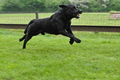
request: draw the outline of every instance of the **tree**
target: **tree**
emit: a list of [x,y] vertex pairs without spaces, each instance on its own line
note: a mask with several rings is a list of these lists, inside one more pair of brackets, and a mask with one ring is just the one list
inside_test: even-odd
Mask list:
[[69,0],[70,2],[79,6],[83,8],[88,8],[89,6],[88,5],[90,1],[88,0]]
[[89,11],[92,12],[107,12],[108,10],[108,8],[109,0],[90,0]]
[[46,11],[56,11],[58,9],[58,5],[62,4],[66,4],[70,2],[67,0],[5,0],[4,3],[3,2],[1,9],[2,7],[2,11],[37,11],[41,12]]
[[[44,2],[45,6],[48,11],[55,11],[58,9],[60,4],[68,4],[70,2],[67,0],[44,0]],[[51,9],[52,9],[53,10],[51,10]]]
[[120,1],[120,0],[0,0],[0,11],[24,11],[29,12],[27,11],[31,12],[36,11],[42,12],[45,11],[43,12],[47,11],[51,12],[55,11],[59,9],[59,5],[62,4],[68,4],[70,3],[77,4],[80,8],[81,9],[84,11],[91,12],[107,12],[112,10],[117,11],[115,10],[119,11],[120,7],[119,5]]
[[108,5],[107,3],[108,9],[109,11],[113,10],[114,11],[120,11],[120,0],[110,0],[109,3]]
[[11,10],[12,11],[16,11],[21,10],[20,1],[21,0],[5,0],[2,6],[2,10],[5,11]]
[[22,5],[23,5],[22,10],[25,11],[43,11],[45,7],[44,6],[43,2],[41,2],[45,0],[20,0]]

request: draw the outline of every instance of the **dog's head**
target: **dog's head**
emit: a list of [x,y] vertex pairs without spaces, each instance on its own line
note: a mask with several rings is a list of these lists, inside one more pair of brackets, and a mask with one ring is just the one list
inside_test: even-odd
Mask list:
[[82,10],[79,10],[77,6],[72,4],[69,4],[65,5],[59,5],[60,8],[61,6],[62,10],[63,8],[66,15],[71,17],[74,18],[79,18],[81,16],[78,14],[82,14]]

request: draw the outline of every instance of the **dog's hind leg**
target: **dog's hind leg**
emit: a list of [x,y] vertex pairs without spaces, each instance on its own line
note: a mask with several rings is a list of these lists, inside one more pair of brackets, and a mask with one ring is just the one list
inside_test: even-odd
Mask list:
[[27,26],[24,32],[26,35],[27,31],[27,30],[29,27],[36,19],[32,20],[31,20]]
[[23,41],[25,39],[26,35],[23,36],[23,37],[19,39],[19,42]]
[[26,35],[25,38],[23,45],[23,49],[27,48],[26,47],[26,43],[32,38],[32,35]]
[[43,35],[45,35],[45,32],[39,32]]

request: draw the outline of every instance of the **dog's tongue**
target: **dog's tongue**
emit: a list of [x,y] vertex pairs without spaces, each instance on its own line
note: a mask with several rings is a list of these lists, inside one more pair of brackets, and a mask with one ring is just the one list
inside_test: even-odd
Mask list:
[[81,17],[79,16],[81,15],[77,14],[78,17]]

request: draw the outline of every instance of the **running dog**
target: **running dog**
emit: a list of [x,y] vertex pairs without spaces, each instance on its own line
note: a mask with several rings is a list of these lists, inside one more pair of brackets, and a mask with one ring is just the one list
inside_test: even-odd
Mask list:
[[25,35],[21,38],[19,40],[20,42],[24,40],[23,47],[24,50],[26,48],[26,44],[32,37],[41,33],[43,35],[45,35],[45,33],[54,34],[56,35],[61,34],[70,38],[69,44],[70,42],[71,46],[74,42],[75,41],[76,43],[80,43],[81,41],[80,39],[76,38],[72,32],[71,28],[70,24],[71,26],[71,19],[73,18],[77,18],[77,20],[80,16],[81,13],[82,15],[82,10],[79,10],[76,5],[72,4],[69,4],[65,5],[59,5],[59,6],[61,9],[54,13],[51,17],[47,18],[39,19],[35,19],[30,21],[24,32]]

